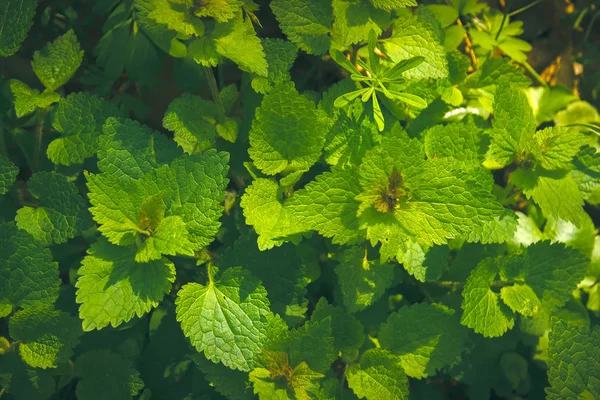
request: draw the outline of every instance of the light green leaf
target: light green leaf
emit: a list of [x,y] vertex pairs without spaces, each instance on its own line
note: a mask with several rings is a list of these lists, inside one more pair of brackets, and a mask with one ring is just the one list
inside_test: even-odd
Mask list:
[[162,122],[164,127],[170,131],[174,132],[174,140],[186,153],[191,154],[207,149],[212,145],[216,135],[216,127],[218,112],[216,104],[189,93],[186,93],[181,96],[173,100],[169,105]]
[[260,106],[256,111],[256,115],[249,135],[250,145],[248,152],[255,165],[266,174],[273,175],[282,172],[291,172],[295,170],[306,170],[319,159],[329,126],[327,118],[321,110],[317,110],[314,103],[298,93],[292,85],[274,87],[263,99]]
[[417,6],[416,0],[369,0],[375,7],[387,10],[395,9],[399,8],[412,7]]
[[14,163],[4,156],[5,155],[0,154],[0,196],[8,192],[15,181],[19,170]]
[[266,291],[257,279],[239,267],[226,269],[217,281],[211,278],[206,285],[195,283],[188,283],[178,292],[177,303],[177,319],[181,324],[185,336],[190,338],[192,345],[200,352],[204,352],[205,356],[214,362],[220,362],[233,369],[248,371],[254,368],[266,337],[267,316],[270,312]]
[[344,50],[351,45],[367,41],[372,29],[378,37],[382,32],[382,28],[384,28],[389,24],[390,16],[386,11],[378,9],[367,2],[352,0],[333,0],[332,5],[334,14],[333,33],[332,39],[333,43],[331,47]]
[[341,167],[351,165],[358,165],[367,151],[373,147],[376,140],[376,134],[367,119],[363,119],[361,123],[354,121],[341,112],[328,133],[324,150],[326,162],[331,165],[338,165]]
[[21,44],[25,39],[32,25],[37,5],[37,0],[6,0],[0,7],[0,57],[8,57],[15,53],[19,48]]
[[590,331],[586,329],[557,320],[552,327],[549,338],[548,361],[548,380],[551,385],[545,389],[549,400],[576,399],[592,399],[600,396],[600,328],[597,327]]
[[378,261],[368,260],[365,256],[365,250],[361,247],[350,247],[342,252],[338,258],[339,262],[335,269],[341,289],[344,304],[350,313],[361,311],[376,302],[393,283],[395,265],[391,264],[383,264]]
[[467,330],[461,326],[455,311],[441,304],[418,303],[408,307],[404,307],[389,316],[386,322],[381,326],[378,338],[382,347],[399,356],[399,362],[407,375],[418,379],[432,375],[439,369],[455,362],[463,351],[467,340]]
[[48,91],[54,91],[69,81],[81,64],[83,60],[83,54],[76,36],[72,29],[52,42],[47,44],[43,49],[34,53],[32,65],[33,70],[39,79],[44,85]]
[[[188,3],[184,0],[135,0],[136,7],[143,13],[143,19],[148,19],[154,22],[154,27],[147,22],[142,24],[142,28],[146,27],[155,32],[146,32],[152,38],[153,34],[158,35],[161,27],[165,26],[170,30],[184,36],[196,36],[201,37],[204,33],[204,25],[201,19],[188,10]],[[159,43],[156,44],[161,47]]]
[[60,282],[58,268],[58,264],[52,261],[52,256],[49,250],[35,240],[29,233],[18,229],[14,224],[0,224],[0,265],[0,304],[7,304],[24,308],[30,307],[39,304],[51,304],[57,299]]
[[354,244],[364,239],[364,231],[359,230],[357,215],[358,209],[358,204],[354,199],[359,193],[360,188],[357,177],[356,169],[349,168],[344,170],[335,168],[330,172],[326,172],[316,177],[316,179],[294,194],[286,203],[285,208],[308,230],[315,230],[325,237],[332,238],[333,243],[340,244]]
[[333,10],[330,2],[318,0],[274,0],[269,4],[276,17],[280,27],[284,34],[299,47],[310,54],[320,55],[325,53],[329,50],[330,44],[330,38],[328,35],[331,30],[331,26],[333,18]]
[[394,63],[417,56],[421,56],[425,58],[424,62],[418,66],[405,72],[404,75],[407,79],[431,79],[444,78],[448,76],[448,67],[445,49],[442,46],[432,27],[420,17],[416,16],[398,18],[394,23],[392,29],[392,35],[388,38],[381,40],[383,41],[386,52]]
[[52,92],[47,92],[45,91],[41,93],[37,90],[31,88],[24,83],[14,79],[10,81],[10,86],[14,99],[15,114],[20,118],[35,111],[38,108],[46,108],[62,99],[59,94]]
[[78,399],[87,400],[99,400],[109,398],[115,400],[129,400],[143,389],[144,383],[140,377],[139,372],[131,366],[129,361],[121,356],[108,350],[93,350],[85,353],[78,357],[75,363],[75,375],[80,378],[76,388],[76,394]]
[[102,132],[102,128],[107,118],[119,116],[119,111],[116,106],[102,98],[84,92],[71,94],[60,101],[54,112],[52,125],[58,132],[62,133],[61,137],[54,140],[49,144],[47,151],[48,158],[55,164],[69,165],[83,163],[85,159],[94,155],[98,148],[98,138]]
[[495,281],[498,274],[498,268],[496,260],[492,258],[488,258],[479,263],[477,267],[472,271],[467,280],[462,293],[463,297],[462,307],[463,311],[461,323],[486,337],[494,337],[501,336],[508,330],[514,326],[514,316],[510,310],[504,304],[500,302],[499,295],[491,289],[491,284]]
[[136,262],[145,262],[161,259],[162,255],[182,255],[193,256],[196,247],[189,239],[189,233],[183,220],[180,216],[168,216],[163,219],[149,237],[145,240],[136,254],[135,258]]
[[500,290],[500,295],[503,301],[513,312],[517,312],[525,316],[531,316],[537,312],[541,306],[540,301],[531,287],[527,285],[517,284],[512,286],[502,287]]
[[[171,9],[169,2],[166,0],[135,0],[134,4],[136,12],[134,13],[135,21],[147,36],[162,50],[174,57],[185,57],[188,51],[185,44],[178,39],[177,31],[196,33],[195,26],[187,22],[185,14]],[[201,21],[200,18],[192,18],[196,21]]]
[[196,16],[203,17],[212,17],[218,22],[225,22],[234,17],[244,4],[244,2],[239,0],[204,0],[199,7],[197,7],[192,10]]
[[135,258],[137,250],[133,247],[126,247],[111,245],[105,238],[101,238],[88,249],[88,255],[83,259],[81,267],[78,272],[80,276],[75,285],[77,289],[76,301],[80,304],[79,315],[83,322],[84,332],[102,328],[110,324],[114,327],[129,321],[135,316],[141,317],[159,304],[165,294],[171,290],[171,286],[175,279],[175,269],[173,263],[165,259],[156,260],[146,263],[136,263]]
[[73,348],[79,343],[79,337],[82,333],[79,320],[64,312],[59,311],[48,305],[42,305],[19,311],[10,318],[9,325],[10,336],[19,343],[19,352],[23,360],[33,368],[56,368],[59,364],[67,361],[73,354]]
[[423,133],[425,138],[424,145],[426,155],[430,158],[443,158],[450,157],[464,162],[468,165],[480,165],[483,160],[485,151],[483,139],[483,130],[475,124],[473,119],[469,118],[463,122],[456,122],[445,125],[436,125],[430,128]]
[[399,400],[408,399],[409,393],[408,380],[400,364],[400,357],[393,355],[382,349],[369,349],[362,356],[359,364],[354,364],[349,367],[346,372],[346,377],[348,381],[348,385],[360,399],[366,398],[368,400]]
[[536,132],[535,137],[536,143],[536,147],[533,151],[536,162],[543,168],[547,170],[556,170],[568,168],[570,163],[581,147],[589,142],[589,138],[576,130],[563,127],[550,127]]
[[15,220],[19,228],[29,232],[34,238],[47,245],[64,243],[69,239],[77,236],[83,226],[84,219],[87,219],[84,200],[80,195],[76,186],[64,176],[53,172],[38,172],[28,182],[28,189],[33,198],[40,202],[36,207],[25,206],[18,210]]
[[259,38],[257,37],[250,18],[244,19],[240,12],[237,17],[226,23],[218,24],[215,28],[213,35],[215,43],[215,47],[218,54],[231,60],[238,65],[241,70],[267,77],[267,62],[263,48]]
[[257,76],[252,79],[252,86],[255,91],[259,93],[266,94],[275,86],[282,84],[286,84],[291,81],[291,76],[289,72],[296,58],[298,49],[292,42],[277,38],[266,38],[261,40],[268,66],[268,72],[266,77]]
[[277,183],[269,179],[259,178],[254,181],[246,190],[240,202],[243,212],[247,224],[254,227],[254,229],[258,235],[258,246],[260,250],[267,250],[280,245],[284,242],[286,237],[306,231],[304,224],[297,220],[290,210],[281,203],[282,197],[282,193],[280,188]]

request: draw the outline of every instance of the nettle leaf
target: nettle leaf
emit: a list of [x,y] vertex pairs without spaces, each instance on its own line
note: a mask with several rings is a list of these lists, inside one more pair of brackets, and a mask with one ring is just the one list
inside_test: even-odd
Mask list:
[[425,138],[424,143],[425,152],[428,158],[452,158],[462,161],[466,164],[476,166],[481,164],[484,159],[485,150],[484,131],[474,123],[473,119],[469,118],[464,122],[456,122],[446,125],[436,125],[430,128],[423,133]]
[[60,101],[54,112],[52,127],[62,134],[60,138],[54,139],[49,145],[47,151],[48,158],[55,164],[69,165],[82,163],[97,152],[98,146],[98,139],[102,131],[102,127],[108,117],[117,117],[120,113],[116,106],[102,98],[85,92],[71,94]]
[[56,384],[53,375],[48,371],[42,369],[30,368],[21,358],[17,352],[8,352],[0,358],[0,383],[3,393],[8,394],[17,399],[45,400],[51,397],[56,389]]
[[244,71],[254,73],[260,76],[267,76],[267,62],[263,48],[260,40],[257,36],[250,18],[244,19],[241,12],[237,17],[226,23],[218,24],[215,28],[213,34],[216,52],[220,55],[231,60],[238,65],[238,67]]
[[291,76],[289,72],[297,56],[298,48],[291,42],[277,38],[266,38],[261,40],[262,46],[264,50],[268,67],[267,76],[258,76],[254,77],[251,84],[253,88],[256,92],[266,94],[275,86],[291,83]]
[[204,0],[199,7],[196,7],[192,10],[195,15],[201,17],[211,17],[220,22],[225,22],[234,17],[240,10],[244,3],[243,1],[237,0]]
[[548,379],[550,386],[546,388],[547,399],[554,400],[572,398],[594,398],[600,396],[600,356],[599,352],[600,346],[600,328],[596,327],[591,330],[573,325],[563,321],[556,321],[553,325],[549,337],[548,360]]
[[8,0],[3,2],[0,8],[0,57],[8,57],[15,53],[19,48],[21,44],[25,39],[29,30],[33,24],[33,20],[37,5],[37,0]]
[[48,305],[41,305],[19,311],[10,318],[9,325],[10,336],[15,340],[19,341],[19,352],[23,360],[33,368],[57,368],[58,364],[67,361],[73,354],[73,348],[79,343],[79,338],[82,333],[79,320],[64,312],[59,311]]
[[0,304],[24,308],[42,304],[51,304],[57,299],[60,282],[58,268],[58,264],[52,261],[52,256],[49,250],[41,243],[37,241],[28,233],[18,229],[14,224],[0,224],[0,262],[3,266],[0,270]]
[[514,326],[514,315],[508,307],[500,301],[499,295],[491,289],[491,285],[496,279],[499,272],[499,268],[496,260],[492,258],[488,258],[481,262],[471,273],[467,279],[465,286],[462,293],[463,297],[463,301],[462,305],[463,313],[461,323],[486,337],[496,337],[501,336],[508,330]]
[[135,8],[134,16],[136,22],[143,31],[152,41],[155,45],[165,52],[174,57],[185,57],[188,51],[186,46],[179,38],[178,32],[184,35],[194,35],[204,33],[204,26],[199,17],[189,16],[192,22],[187,21],[188,16],[184,13],[177,10],[177,7],[172,8],[167,0],[135,0],[134,4]]
[[187,93],[175,99],[170,103],[163,119],[163,126],[170,131],[174,132],[174,140],[186,153],[190,154],[207,149],[211,146],[216,136],[216,129],[218,112],[217,105],[200,97]]
[[392,26],[392,35],[388,38],[382,40],[386,52],[394,63],[414,57],[421,56],[425,58],[420,65],[405,72],[404,75],[407,79],[431,79],[444,78],[448,76],[448,65],[445,51],[432,27],[420,17],[416,16],[410,16],[397,19]]
[[19,228],[29,232],[34,238],[47,245],[55,243],[60,244],[78,235],[87,219],[86,212],[86,206],[75,185],[64,176],[53,172],[38,172],[28,182],[29,193],[40,202],[36,207],[25,206],[17,211],[16,222]]
[[467,338],[467,330],[460,325],[459,317],[455,315],[455,311],[441,304],[432,304],[420,303],[408,307],[404,307],[389,316],[386,323],[381,326],[379,338],[382,347],[399,356],[399,363],[407,375],[416,378],[421,378],[434,375],[436,371],[455,362],[464,349]]
[[136,316],[141,317],[159,304],[165,294],[169,293],[175,278],[175,268],[173,263],[163,258],[144,263],[135,261],[137,249],[131,246],[118,246],[110,244],[106,239],[101,238],[88,249],[88,255],[83,259],[81,267],[78,271],[79,277],[75,285],[77,289],[76,296],[76,302],[80,304],[79,315],[83,322],[83,330],[88,331],[102,328],[110,324],[114,327],[129,321]]
[[282,31],[287,35],[289,40],[293,42],[301,49],[310,54],[321,55],[326,53],[329,49],[331,40],[329,34],[332,28],[333,15],[333,11],[331,3],[327,1],[313,0],[274,0],[269,4],[276,17]]
[[248,152],[254,163],[263,173],[271,175],[302,170],[306,170],[317,161],[320,156],[329,127],[328,119],[321,110],[316,109],[314,103],[298,93],[292,85],[283,85],[274,88],[264,97],[253,121],[249,136],[250,146]]
[[342,50],[353,44],[368,40],[370,31],[373,30],[378,37],[381,34],[383,29],[389,24],[390,14],[384,10],[378,9],[367,2],[359,2],[351,0],[334,0],[332,3],[334,15],[332,47]]
[[37,90],[31,88],[23,82],[14,79],[10,81],[10,86],[14,99],[15,114],[20,118],[31,113],[39,108],[46,108],[62,99],[59,94],[45,91],[41,93]]
[[367,400],[390,399],[407,399],[409,395],[408,379],[402,368],[399,356],[392,355],[388,351],[381,349],[369,349],[361,356],[360,363],[351,365],[346,371],[346,377],[348,381],[348,385],[360,399],[366,398]]
[[223,267],[233,265],[242,267],[260,280],[267,291],[267,296],[271,304],[271,310],[275,313],[280,315],[288,320],[299,318],[295,314],[299,311],[306,312],[307,299],[305,299],[306,287],[310,281],[306,275],[308,267],[311,267],[302,256],[300,248],[288,243],[270,250],[261,251],[257,244],[257,239],[255,235],[248,234],[241,237],[232,246],[225,250],[224,254],[218,259],[218,265]]
[[19,170],[15,164],[5,156],[0,154],[0,196],[8,192],[15,181]]
[[259,249],[262,250],[267,250],[282,244],[288,239],[293,239],[297,238],[297,234],[306,231],[303,227],[303,223],[296,218],[289,209],[285,207],[282,201],[283,194],[278,184],[270,179],[259,178],[253,181],[251,185],[247,187],[240,203],[247,224],[253,227],[256,232],[259,236],[257,240]]
[[184,334],[188,337],[195,348],[213,362],[220,362],[233,369],[249,371],[255,366],[266,337],[267,317],[270,313],[266,289],[251,274],[238,267],[226,269],[216,281],[211,275],[208,284],[190,283],[183,286],[177,296],[177,320],[181,323]]
[[137,395],[144,387],[144,383],[140,377],[139,372],[131,366],[129,361],[121,356],[108,350],[93,350],[85,353],[78,357],[75,363],[75,375],[80,378],[76,388],[76,394],[78,399],[89,400],[97,400],[108,398],[119,400],[129,400],[133,396]]
[[326,162],[331,165],[347,166],[350,165],[358,165],[368,150],[374,147],[377,139],[378,135],[373,126],[364,119],[359,123],[344,114],[340,113],[328,133],[324,149]]
[[69,81],[82,63],[84,53],[80,46],[76,36],[72,29],[52,42],[47,44],[44,48],[34,53],[32,65],[33,70],[38,78],[44,85],[48,91],[54,91]]
[[388,10],[393,9],[418,6],[416,0],[369,0],[375,7]]
[[288,210],[297,220],[301,221],[307,230],[315,230],[325,237],[331,238],[333,243],[346,244],[353,244],[364,240],[365,236],[364,231],[360,231],[357,216],[358,204],[354,199],[359,193],[360,186],[357,177],[356,169],[349,168],[344,170],[340,169],[334,169],[330,172],[323,173],[303,188],[295,193],[284,206],[284,210]]
[[366,308],[375,303],[394,282],[394,264],[382,264],[377,260],[368,260],[366,256],[364,248],[355,246],[344,250],[338,257],[339,264],[334,268],[341,288],[344,304],[350,313],[361,311]]
[[99,229],[113,244],[128,245],[141,238],[142,242],[135,259],[143,262],[160,258],[162,254],[174,255],[179,254],[190,255],[211,242],[220,225],[219,218],[223,210],[222,201],[227,180],[226,176],[228,155],[211,150],[200,154],[178,156],[178,152],[166,138],[132,121],[126,120],[121,121],[110,118],[104,126],[104,134],[101,138],[98,164],[101,174],[86,174],[92,215],[100,225]]

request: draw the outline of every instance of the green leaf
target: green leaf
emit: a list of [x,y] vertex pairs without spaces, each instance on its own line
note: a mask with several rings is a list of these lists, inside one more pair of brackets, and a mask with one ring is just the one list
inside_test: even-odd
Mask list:
[[14,79],[10,81],[10,87],[14,98],[15,114],[20,118],[33,112],[38,108],[46,108],[62,99],[59,94],[52,92],[45,92],[41,93],[37,90],[31,88],[24,83]]
[[98,400],[108,398],[116,400],[129,400],[133,396],[137,395],[144,387],[144,383],[140,377],[139,372],[130,365],[130,362],[121,356],[108,350],[93,350],[85,353],[78,357],[75,363],[75,375],[80,378],[76,388],[76,394],[78,399],[87,400]]
[[533,151],[534,156],[538,164],[543,168],[547,170],[556,170],[568,168],[574,156],[578,154],[581,147],[589,142],[589,138],[576,130],[563,127],[550,127],[536,132],[535,137],[536,143],[536,147]]
[[44,85],[48,91],[54,91],[68,82],[78,69],[82,62],[84,53],[80,46],[76,36],[72,29],[52,42],[47,44],[42,50],[34,52],[32,66],[33,70],[39,79]]
[[418,6],[416,0],[369,0],[375,7],[388,10],[393,9]]
[[397,260],[402,263],[403,267],[420,282],[433,281],[438,280],[448,265],[449,251],[446,245],[440,246],[436,246],[429,248],[423,248],[417,243],[409,240],[406,251],[397,254]]
[[510,310],[504,304],[500,302],[499,295],[491,289],[491,284],[495,281],[498,274],[498,268],[496,260],[492,258],[488,258],[479,263],[477,267],[473,270],[467,279],[465,286],[462,293],[463,299],[462,306],[463,312],[461,323],[486,337],[494,337],[501,336],[508,330],[514,326],[514,316]]
[[15,181],[19,170],[14,163],[4,156],[5,155],[0,154],[0,196],[8,192]]
[[357,215],[358,204],[354,199],[359,193],[359,188],[356,169],[349,168],[345,170],[334,168],[332,172],[326,172],[320,175],[302,189],[296,192],[286,203],[285,207],[296,219],[300,221],[307,230],[315,230],[325,237],[332,238],[332,242],[338,244],[354,244],[364,239],[364,232],[359,230]]
[[311,321],[319,321],[330,317],[335,350],[341,353],[342,359],[347,362],[354,361],[357,357],[360,349],[365,339],[365,333],[363,325],[354,317],[338,307],[328,304],[325,298],[321,298],[317,304],[315,309],[311,317]]
[[432,158],[445,158],[447,157],[462,161],[466,164],[475,166],[480,165],[483,160],[485,151],[483,137],[483,130],[474,123],[473,119],[469,118],[464,122],[456,122],[446,125],[436,125],[424,132],[424,146],[427,157]]
[[354,44],[367,41],[371,30],[375,32],[376,35],[380,35],[385,27],[389,24],[390,16],[386,11],[377,9],[372,5],[367,2],[352,0],[334,0],[332,4],[334,16],[334,20],[332,32],[332,47],[342,50]]
[[421,18],[417,16],[398,18],[394,23],[392,29],[392,35],[388,38],[382,40],[386,51],[391,60],[395,63],[418,56],[422,56],[426,59],[418,66],[405,72],[404,75],[407,79],[429,79],[444,78],[448,76],[448,65],[445,51],[438,38],[430,25]]
[[[178,31],[187,32],[196,33],[196,27],[186,21],[186,17],[184,13],[173,10],[167,0],[135,0],[134,4],[136,12],[134,13],[135,21],[143,32],[163,51],[174,57],[185,57],[188,51],[185,44],[178,39]],[[202,21],[198,18],[193,18],[195,22]]]
[[455,362],[463,351],[467,338],[467,330],[460,325],[459,319],[454,310],[440,304],[419,303],[408,307],[404,307],[389,316],[386,323],[382,324],[378,338],[382,347],[399,356],[399,362],[407,375],[419,379],[427,376],[434,375],[436,371]]
[[548,379],[550,386],[546,388],[547,399],[554,400],[571,398],[584,399],[590,399],[600,397],[600,356],[599,352],[600,346],[600,328],[597,327],[590,331],[586,329],[557,320],[553,325],[549,338],[548,361]]
[[344,304],[350,313],[361,311],[375,303],[393,283],[395,265],[391,264],[383,264],[378,261],[368,260],[365,256],[365,250],[361,247],[351,247],[344,250],[338,258],[339,262],[335,269],[341,289]]
[[516,284],[512,286],[502,287],[500,290],[500,295],[503,301],[513,312],[522,314],[522,315],[530,317],[538,311],[541,306],[541,303],[533,289],[529,285]]
[[105,238],[101,238],[88,249],[88,255],[83,259],[81,267],[78,272],[80,276],[75,285],[77,289],[76,300],[80,305],[79,315],[83,322],[84,332],[102,328],[110,324],[114,327],[129,321],[136,316],[141,317],[159,304],[165,294],[169,293],[175,278],[175,269],[173,263],[165,259],[156,260],[146,263],[139,263],[135,261],[137,249],[133,247],[126,247],[111,245]]
[[24,308],[30,307],[39,304],[49,304],[54,302],[58,296],[58,290],[60,283],[58,268],[58,264],[52,261],[52,256],[49,250],[42,244],[38,242],[28,233],[18,229],[14,224],[0,224],[0,262],[3,267],[0,270],[0,304],[7,304]]
[[[182,219],[188,232],[187,239],[191,245],[185,242],[176,247],[165,247],[164,236],[156,240],[164,242],[160,247],[168,254],[177,254],[183,250],[182,245],[186,245],[185,255],[211,243],[220,225],[219,219],[224,208],[221,204],[227,182],[226,178],[228,155],[211,150],[200,154],[176,156],[178,152],[165,137],[129,120],[120,121],[110,118],[105,125],[98,154],[100,174],[86,174],[92,215],[100,225],[99,230],[113,243],[123,245],[132,243],[136,238],[147,239],[157,235],[156,229],[163,218],[176,216]],[[158,197],[156,204],[148,209],[147,202]],[[164,207],[164,213],[153,212],[153,207]],[[169,224],[178,223],[171,220]]]
[[290,210],[281,203],[282,193],[280,188],[277,183],[268,179],[260,178],[253,181],[251,185],[247,187],[240,203],[247,224],[254,227],[254,229],[258,235],[258,246],[260,250],[267,250],[280,245],[284,242],[286,237],[294,235],[307,230],[301,222],[297,220]]
[[214,362],[220,362],[233,369],[249,371],[254,367],[266,337],[267,316],[270,312],[266,291],[259,280],[237,266],[224,271],[219,279],[215,280],[209,275],[209,282],[205,285],[197,283],[188,283],[178,292],[177,303],[177,319],[181,324],[185,336],[190,338],[192,344],[199,352],[203,352],[206,357]]
[[340,113],[330,130],[329,130],[324,150],[326,162],[331,165],[338,165],[342,167],[349,165],[358,165],[367,151],[374,147],[377,135],[368,120],[364,119],[360,123],[353,120],[344,114]]
[[50,398],[55,391],[56,387],[54,378],[50,372],[44,370],[31,368],[26,365],[17,352],[9,352],[0,358],[0,385],[2,388],[2,392],[10,395],[16,399],[39,400],[45,400]]
[[361,356],[360,363],[351,365],[346,372],[346,377],[348,381],[348,385],[360,399],[366,398],[368,400],[397,400],[408,399],[409,395],[408,380],[404,372],[400,363],[400,357],[392,355],[384,349],[369,349]]
[[174,140],[186,153],[191,154],[204,150],[210,147],[214,141],[216,136],[216,127],[218,112],[216,104],[189,93],[186,93],[181,96],[173,100],[169,105],[162,122],[164,127],[170,131],[174,132]]
[[274,87],[263,99],[260,106],[256,111],[256,115],[249,135],[250,145],[248,152],[255,165],[266,174],[271,175],[286,171],[306,170],[319,159],[328,129],[328,120],[322,111],[316,109],[314,103],[298,93],[294,87],[290,85]]
[[285,84],[291,82],[291,76],[289,72],[296,58],[298,50],[296,46],[291,42],[277,38],[266,38],[261,40],[268,66],[267,77],[257,76],[252,79],[252,86],[255,91],[259,93],[266,94],[275,86]]
[[218,54],[231,60],[242,70],[266,77],[268,75],[267,66],[267,62],[263,48],[260,40],[257,36],[250,18],[244,19],[240,12],[237,17],[226,23],[218,24],[215,28],[213,35],[215,43],[215,47]]
[[[196,353],[192,357],[197,366],[211,386],[214,386],[215,390],[227,398],[233,400],[253,400],[252,389],[248,386],[248,373],[237,370],[231,369],[219,363],[215,363],[205,358],[202,354]],[[179,324],[177,329],[181,330]],[[179,386],[179,381],[175,383]]]
[[64,165],[79,164],[96,153],[98,149],[98,138],[102,132],[102,127],[107,118],[119,116],[119,111],[116,106],[102,98],[85,92],[71,94],[60,101],[54,112],[52,125],[58,132],[62,133],[61,137],[53,140],[49,145],[47,151],[48,158],[54,163]]
[[211,17],[220,22],[225,22],[234,17],[244,4],[244,2],[239,0],[209,0],[201,3],[200,6],[193,9],[194,15],[201,17]]
[[494,119],[489,152],[493,159],[502,165],[508,165],[519,153],[528,149],[533,142],[533,137],[537,124],[530,105],[524,93],[520,90],[508,85],[502,85],[497,88],[494,98]]
[[37,5],[37,0],[6,0],[0,8],[0,57],[7,57],[13,55],[19,48],[21,44],[25,39],[29,30],[33,24],[33,20]]
[[73,354],[73,348],[78,344],[81,333],[80,323],[78,319],[64,312],[59,311],[48,305],[42,305],[19,311],[10,318],[9,325],[10,336],[19,343],[19,352],[23,360],[33,368],[56,368],[59,364],[67,361]]
[[598,204],[600,201],[600,191],[597,189],[600,188],[600,154],[596,152],[596,149],[588,146],[582,148],[580,153],[574,158],[573,163],[575,169],[571,171],[571,175],[578,187],[583,199],[592,204]]
[[330,2],[317,0],[274,0],[269,4],[276,17],[280,27],[284,34],[300,48],[310,54],[321,55],[327,52],[330,46],[330,38],[328,35],[331,30],[331,26],[333,18],[333,10]]
[[77,187],[64,176],[53,172],[38,172],[28,182],[28,189],[33,198],[40,202],[36,207],[25,206],[18,210],[15,220],[19,228],[28,232],[37,240],[47,245],[64,243],[68,240],[78,235],[84,223],[86,208],[83,198],[79,194]]
[[257,242],[256,236],[248,234],[241,237],[232,246],[225,250],[224,254],[218,259],[218,265],[223,268],[231,266],[240,266],[249,271],[254,276],[260,279],[267,292],[267,296],[271,304],[271,310],[285,318],[294,319],[294,311],[298,309],[306,311],[306,287],[310,281],[306,275],[307,268],[311,267],[302,256],[300,248],[291,244],[287,244],[265,251],[260,251]]

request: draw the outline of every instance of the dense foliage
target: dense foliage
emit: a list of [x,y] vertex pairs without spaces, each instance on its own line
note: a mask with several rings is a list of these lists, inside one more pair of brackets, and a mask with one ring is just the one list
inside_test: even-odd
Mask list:
[[521,10],[469,0],[417,4],[416,0],[46,0],[1,0],[0,7],[0,397],[4,399],[312,399],[599,399],[600,393],[600,240],[596,228],[600,198],[600,118],[593,104],[598,94],[594,24],[600,14],[597,3],[570,4],[564,20],[583,41],[575,43],[579,85],[564,86],[532,67],[520,12],[543,6],[537,1]]

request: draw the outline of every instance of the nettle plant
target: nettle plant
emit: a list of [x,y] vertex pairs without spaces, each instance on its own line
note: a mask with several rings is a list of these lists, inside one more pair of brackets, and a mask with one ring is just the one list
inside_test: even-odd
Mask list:
[[[329,399],[543,398],[600,398],[600,240],[588,211],[600,202],[600,160],[593,128],[600,118],[593,107],[565,89],[531,85],[521,24],[475,1],[418,5],[412,0],[275,0],[259,6],[250,0],[120,0],[39,6],[36,0],[4,0],[0,6],[0,54],[8,67],[16,59],[21,67],[4,69],[0,131],[0,397],[10,399]],[[156,92],[167,100],[157,121],[148,99]],[[104,23],[100,36],[90,28],[92,11]],[[23,71],[22,60],[31,63],[32,74]]]

